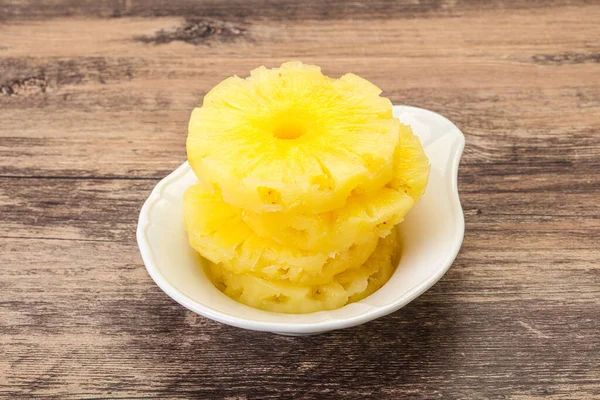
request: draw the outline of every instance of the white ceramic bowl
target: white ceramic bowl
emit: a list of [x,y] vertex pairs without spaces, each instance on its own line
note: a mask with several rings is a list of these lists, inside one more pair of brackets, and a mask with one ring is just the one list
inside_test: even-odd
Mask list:
[[426,193],[399,227],[403,242],[402,256],[398,267],[391,279],[378,291],[364,300],[330,311],[296,315],[267,312],[249,307],[230,299],[213,286],[201,268],[202,260],[189,245],[183,225],[182,206],[183,192],[197,180],[187,162],[158,183],[143,206],[139,218],[137,238],[142,257],[149,274],[159,287],[174,300],[190,310],[211,319],[241,328],[291,335],[309,335],[358,325],[396,311],[423,293],[438,281],[452,264],[460,248],[464,233],[464,219],[457,188],[457,172],[465,141],[463,134],[452,122],[436,113],[422,109],[404,106],[394,106],[394,116],[410,126],[419,137],[431,164],[431,173]]

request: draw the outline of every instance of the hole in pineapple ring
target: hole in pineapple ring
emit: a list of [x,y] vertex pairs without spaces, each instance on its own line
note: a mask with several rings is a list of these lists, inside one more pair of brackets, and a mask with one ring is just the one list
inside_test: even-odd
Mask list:
[[287,117],[289,118],[283,118],[276,126],[272,134],[277,138],[286,140],[298,138],[302,136],[306,133],[306,129],[303,123],[300,119],[291,117],[293,118]]

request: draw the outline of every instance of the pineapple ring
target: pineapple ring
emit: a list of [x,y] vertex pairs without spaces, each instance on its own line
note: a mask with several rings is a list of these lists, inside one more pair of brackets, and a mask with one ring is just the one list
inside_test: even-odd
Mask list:
[[349,303],[358,301],[372,294],[387,282],[395,270],[399,256],[399,245],[396,229],[385,238],[380,240],[376,248],[369,258],[360,267],[347,270],[333,277],[329,282],[321,284],[317,283],[301,286],[285,280],[271,280],[248,274],[234,274],[218,265],[211,263],[206,268],[207,274],[216,287],[233,299],[249,306],[273,312],[292,313],[306,313],[339,308]]
[[312,282],[327,282],[334,275],[348,268],[354,268],[365,262],[376,246],[378,237],[373,233],[361,243],[355,244],[342,251],[328,253],[301,250],[276,243],[272,240],[258,236],[243,220],[239,210],[223,201],[217,192],[212,192],[204,184],[196,184],[187,189],[184,195],[184,221],[190,244],[197,251],[211,262],[218,263],[234,273],[252,273],[265,278],[283,277],[297,283]]
[[348,247],[355,243],[361,243],[374,233],[382,237],[388,234],[394,226],[402,221],[407,213],[420,198],[425,190],[429,174],[429,162],[418,139],[409,126],[402,125],[400,129],[400,144],[395,154],[394,176],[389,184],[384,188],[372,193],[355,194],[349,197],[345,206],[341,209],[319,214],[273,212],[269,213],[258,213],[242,210],[242,218],[258,235],[270,238],[280,244],[293,244],[298,249],[329,252]]
[[308,210],[312,213],[326,212],[342,207],[351,193],[379,189],[392,179],[395,150],[399,141],[400,122],[392,116],[392,106],[389,100],[380,96],[381,89],[354,74],[347,74],[336,80],[323,75],[318,67],[291,61],[271,70],[261,67],[252,71],[249,78],[231,77],[220,83],[205,96],[203,106],[194,110],[190,119],[187,143],[188,160],[196,175],[207,184],[218,188],[227,203],[255,212]]

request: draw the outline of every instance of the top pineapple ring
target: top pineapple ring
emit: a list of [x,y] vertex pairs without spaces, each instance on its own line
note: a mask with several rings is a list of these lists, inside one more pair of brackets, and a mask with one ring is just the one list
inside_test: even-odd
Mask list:
[[315,213],[330,211],[342,207],[350,194],[381,188],[393,178],[394,152],[399,142],[400,122],[392,117],[392,103],[386,98],[380,97],[381,89],[352,73],[336,79],[324,76],[318,67],[292,62],[273,69],[256,68],[247,79],[232,77],[220,83],[205,96],[203,106],[194,110],[190,119],[187,143],[188,160],[198,178],[211,185],[218,187],[227,203],[253,212],[298,210]]

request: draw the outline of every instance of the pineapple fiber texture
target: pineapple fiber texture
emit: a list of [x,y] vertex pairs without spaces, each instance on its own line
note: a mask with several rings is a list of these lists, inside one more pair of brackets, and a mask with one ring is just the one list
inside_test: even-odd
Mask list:
[[274,312],[303,313],[334,309],[372,294],[390,278],[398,261],[400,247],[396,227],[424,193],[429,175],[429,163],[419,140],[410,129],[392,116],[392,103],[380,95],[381,89],[351,73],[335,79],[323,75],[318,67],[292,62],[273,69],[261,67],[252,71],[249,78],[231,77],[220,83],[205,96],[203,106],[194,110],[190,120],[187,144],[188,160],[199,181],[187,190],[184,197],[184,221],[191,246],[210,262],[207,272],[216,286],[228,296],[250,306]]

